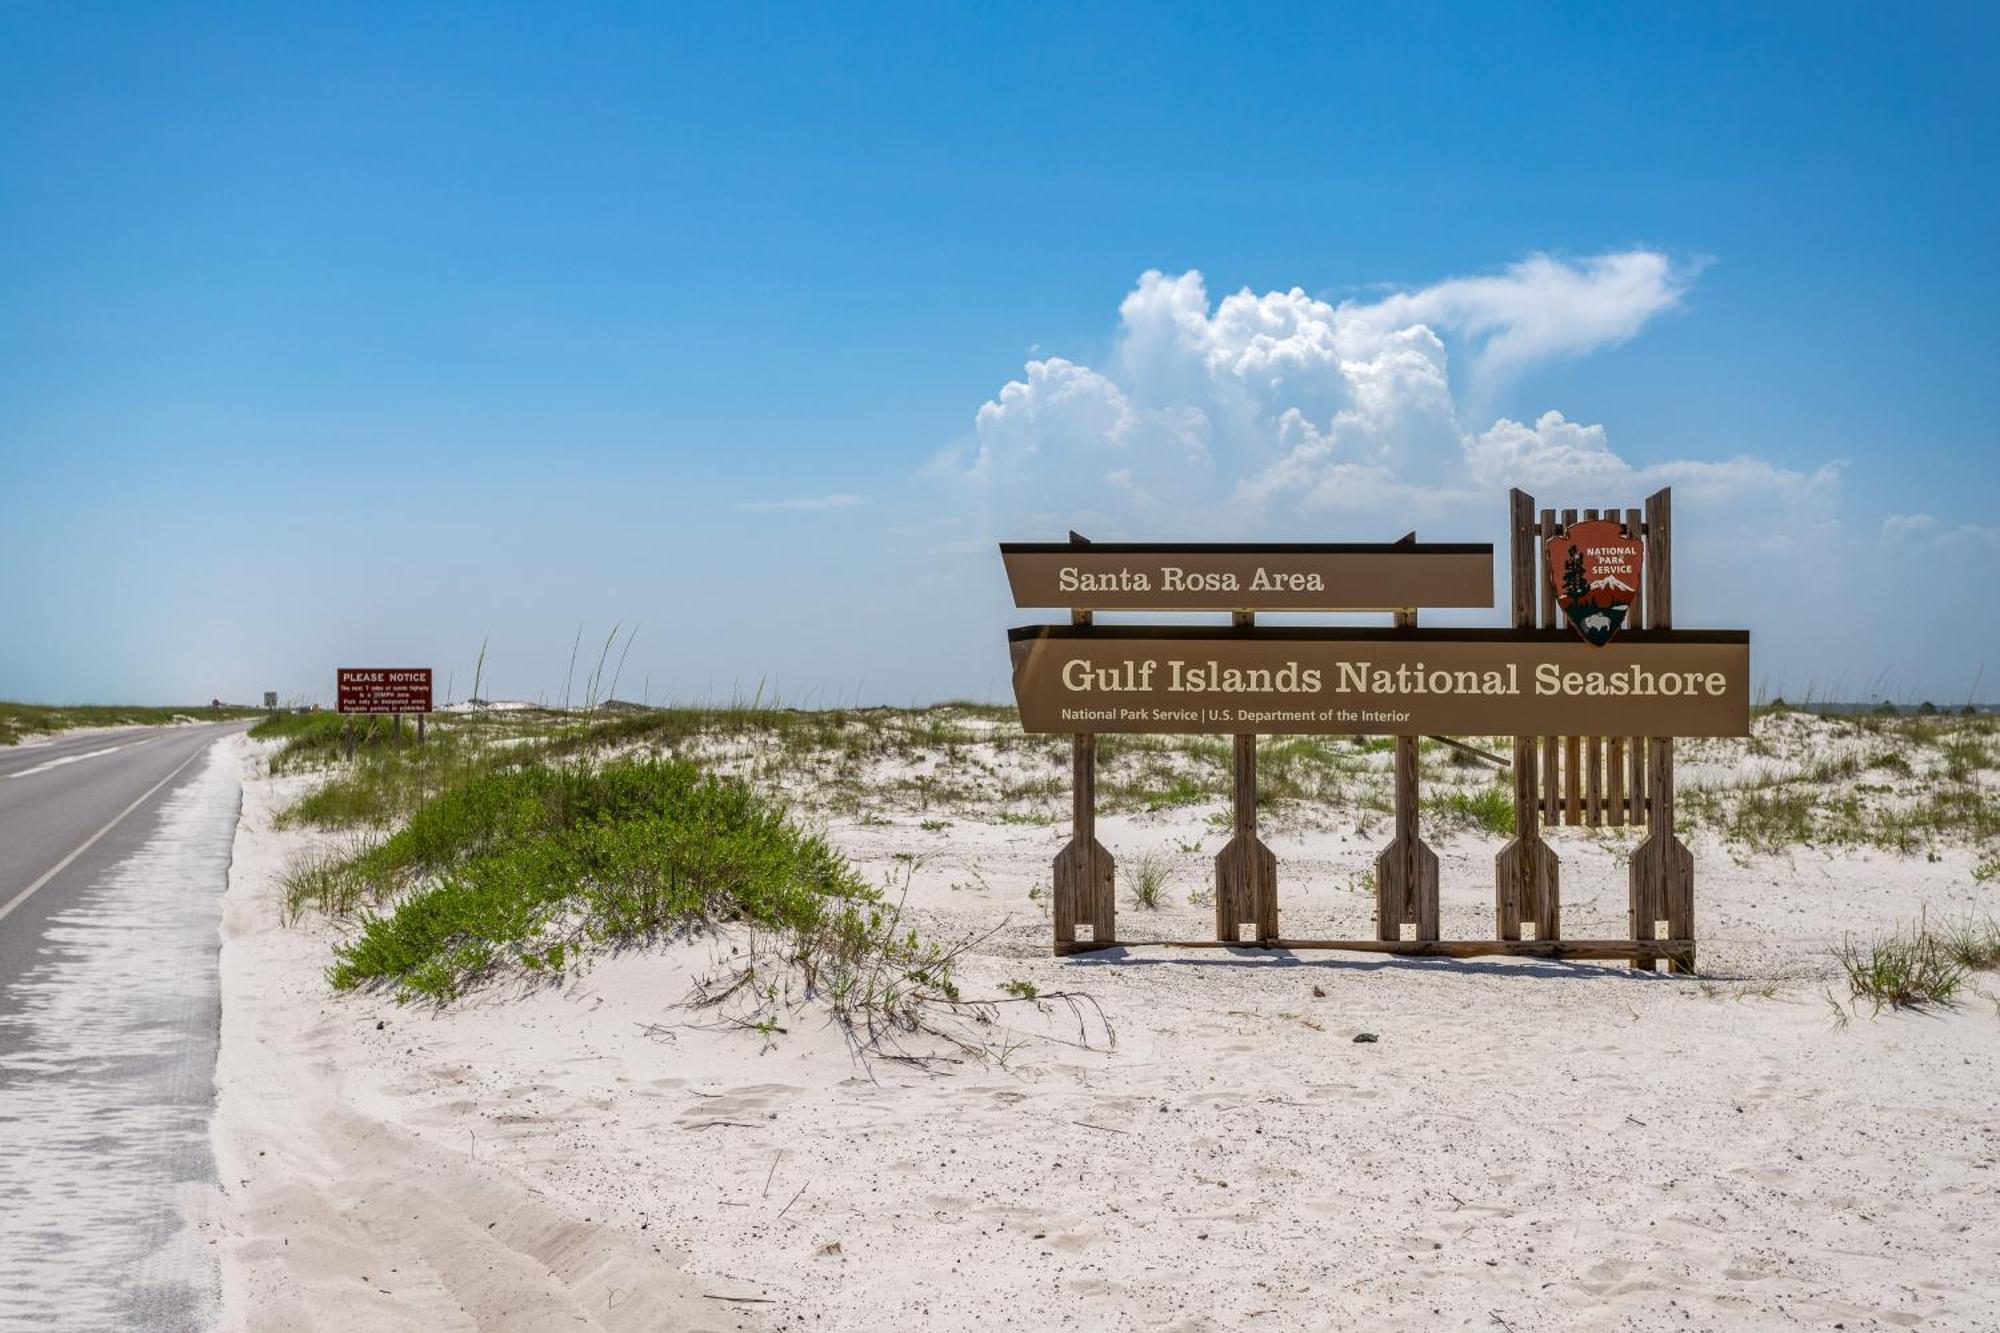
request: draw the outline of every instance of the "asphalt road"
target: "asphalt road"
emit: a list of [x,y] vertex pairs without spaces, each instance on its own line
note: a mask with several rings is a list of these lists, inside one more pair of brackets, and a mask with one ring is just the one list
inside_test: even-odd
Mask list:
[[198,1330],[214,1323],[215,1281],[212,1248],[185,1223],[188,1211],[215,1182],[208,1138],[219,1015],[216,968],[219,917],[240,795],[234,763],[213,747],[243,723],[102,732],[0,750],[0,1146],[0,1328]]

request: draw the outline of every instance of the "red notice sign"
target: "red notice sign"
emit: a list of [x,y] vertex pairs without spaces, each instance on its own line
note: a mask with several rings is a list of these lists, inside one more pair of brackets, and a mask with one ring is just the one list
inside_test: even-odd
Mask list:
[[339,668],[337,672],[337,711],[341,713],[377,714],[426,713],[432,711],[432,668],[392,669]]

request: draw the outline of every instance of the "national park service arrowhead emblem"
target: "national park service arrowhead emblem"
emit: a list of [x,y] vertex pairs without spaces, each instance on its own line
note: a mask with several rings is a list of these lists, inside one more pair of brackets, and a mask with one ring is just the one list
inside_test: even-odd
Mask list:
[[1639,596],[1643,547],[1640,538],[1625,536],[1621,524],[1614,520],[1591,520],[1571,524],[1565,533],[1550,538],[1546,542],[1549,571],[1558,604],[1577,633],[1594,646],[1604,646],[1626,623]]

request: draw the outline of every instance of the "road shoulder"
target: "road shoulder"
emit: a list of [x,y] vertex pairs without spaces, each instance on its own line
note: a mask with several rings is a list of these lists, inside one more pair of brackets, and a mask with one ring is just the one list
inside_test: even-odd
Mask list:
[[213,1144],[222,1185],[212,1216],[221,1258],[225,1329],[686,1329],[743,1327],[737,1315],[706,1301],[679,1267],[628,1232],[581,1217],[504,1169],[479,1160],[477,1141],[439,1142],[368,1111],[379,1078],[361,1036],[390,1021],[418,1032],[424,1016],[374,996],[334,996],[325,983],[327,931],[284,925],[280,879],[291,859],[313,846],[313,835],[273,828],[273,816],[312,779],[264,777],[263,746],[239,737],[230,751],[242,767],[244,798],[222,918],[222,1020]]

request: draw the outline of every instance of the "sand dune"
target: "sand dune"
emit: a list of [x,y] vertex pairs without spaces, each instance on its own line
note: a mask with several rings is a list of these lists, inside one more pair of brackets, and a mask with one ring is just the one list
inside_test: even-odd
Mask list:
[[[857,1060],[844,1033],[808,1004],[765,1038],[679,1006],[692,982],[748,943],[733,933],[603,959],[559,988],[489,991],[443,1012],[329,993],[321,977],[331,928],[278,924],[275,875],[309,836],[270,828],[300,780],[257,777],[252,765],[230,889],[220,1116],[226,1309],[245,1328],[1695,1329],[2000,1327],[2000,1006],[1985,996],[1944,1014],[1835,1017],[1829,947],[1845,932],[1981,903],[1967,851],[1928,860],[1865,850],[1748,857],[1697,839],[1703,981],[1596,966],[1127,950],[1057,961],[1033,900],[1064,830],[1002,822],[829,819],[829,832],[870,875],[902,884],[918,922],[941,938],[982,937],[959,969],[966,994],[993,996],[1010,980],[1089,996],[1084,1022],[1062,1002],[1005,1004],[982,1034],[989,1061],[914,1037],[903,1050],[957,1062]],[[1367,934],[1371,899],[1350,889],[1383,840],[1351,827],[1274,828],[1288,934]],[[1186,898],[1201,882],[1209,806],[1104,819],[1100,835],[1127,864],[1150,845],[1174,862],[1168,911],[1122,909],[1121,934],[1199,936],[1211,918]],[[1623,934],[1625,834],[1559,835],[1570,934]],[[1440,838],[1446,935],[1490,932],[1492,838]]]

